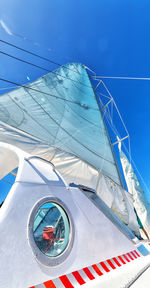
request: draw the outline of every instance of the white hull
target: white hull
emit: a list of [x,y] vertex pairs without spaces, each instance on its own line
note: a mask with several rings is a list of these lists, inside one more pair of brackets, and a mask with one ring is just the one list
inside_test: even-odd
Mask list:
[[[82,283],[87,287],[124,287],[130,281],[147,266],[150,260],[148,244],[141,244],[136,237],[130,238],[126,230],[122,230],[110,215],[101,200],[95,205],[94,200],[90,199],[85,193],[76,187],[67,187],[64,181],[57,171],[52,168],[51,164],[42,161],[36,157],[30,159],[30,155],[10,145],[1,144],[1,153],[10,151],[9,160],[14,159],[15,154],[19,160],[19,167],[16,182],[13,186],[5,202],[0,210],[0,247],[1,251],[0,264],[0,288],[50,287],[54,288],[75,287],[80,287]],[[62,206],[68,215],[70,223],[70,231],[68,244],[62,253],[56,257],[48,257],[42,253],[37,246],[33,236],[33,221],[36,212],[42,203],[48,203],[50,201]],[[4,156],[4,164],[6,160]]]

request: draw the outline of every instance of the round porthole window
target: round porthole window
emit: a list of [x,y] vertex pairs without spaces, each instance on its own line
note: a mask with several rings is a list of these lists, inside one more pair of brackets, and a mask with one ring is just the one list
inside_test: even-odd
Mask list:
[[38,247],[42,253],[50,257],[54,257],[60,255],[65,249],[69,241],[69,234],[70,230],[68,217],[67,216],[63,209],[57,204],[52,202],[47,202],[40,207],[35,216],[34,221],[34,225],[33,229],[34,239]]
[[74,236],[73,233],[73,225],[69,211],[63,206],[61,201],[54,201],[50,199],[45,200],[43,198],[34,208],[29,221],[29,237],[30,243],[33,249],[33,251],[36,256],[42,263],[53,266],[58,264],[64,261],[64,260],[68,255],[72,246]]

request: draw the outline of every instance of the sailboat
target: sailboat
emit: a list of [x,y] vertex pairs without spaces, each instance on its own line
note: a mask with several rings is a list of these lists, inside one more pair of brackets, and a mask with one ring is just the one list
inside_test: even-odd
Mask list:
[[[137,216],[142,220],[143,228],[146,232],[145,236],[149,238],[149,206],[145,204],[145,198],[135,196],[143,192],[137,190],[132,177],[127,191],[123,185],[120,170],[113,149],[100,105],[100,101],[95,92],[85,66],[78,63],[72,63],[63,66],[31,83],[26,84],[1,96],[0,101],[0,178],[2,179],[9,173],[15,174],[15,180],[0,210],[0,247],[1,251],[0,264],[0,287],[10,288],[41,287],[51,288],[94,287],[134,287],[150,269],[150,252],[149,239],[144,241],[140,234],[140,228]],[[144,209],[138,214],[137,198]],[[123,163],[124,173],[127,170]],[[143,210],[146,216],[142,217]],[[126,167],[131,164],[126,162]]]

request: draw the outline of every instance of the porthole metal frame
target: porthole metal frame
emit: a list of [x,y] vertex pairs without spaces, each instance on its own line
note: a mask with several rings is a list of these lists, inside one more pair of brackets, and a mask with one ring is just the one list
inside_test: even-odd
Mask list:
[[[47,266],[56,266],[61,264],[62,263],[67,259],[71,252],[73,246],[75,234],[74,222],[73,221],[71,214],[69,210],[66,206],[59,198],[51,197],[45,197],[41,199],[34,205],[34,206],[29,217],[28,226],[28,236],[29,244],[32,250],[34,255],[39,262]],[[63,252],[57,256],[48,256],[44,254],[43,253],[39,248],[36,243],[34,237],[33,228],[35,216],[40,207],[49,202],[53,203],[59,206],[63,209],[68,219],[69,227],[69,238],[68,243]]]

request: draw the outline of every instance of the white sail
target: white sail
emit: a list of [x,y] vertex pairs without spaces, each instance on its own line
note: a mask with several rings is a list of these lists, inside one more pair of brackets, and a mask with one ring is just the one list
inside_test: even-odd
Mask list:
[[123,191],[124,193],[124,197],[126,205],[128,216],[128,227],[138,236],[140,236],[139,229],[140,228],[138,223],[136,215],[134,209],[133,201],[132,196],[130,193],[125,190]]
[[122,165],[125,178],[127,184],[128,190],[132,195],[133,200],[133,204],[137,213],[138,216],[144,228],[148,234],[149,238],[150,236],[150,205],[147,200],[145,196],[144,192],[141,186],[133,169],[126,156],[121,149],[121,146],[120,148],[120,157]]
[[108,176],[115,182],[120,184],[120,180],[109,140],[107,133],[94,91],[85,68],[80,64],[73,63],[63,66],[55,71],[44,76],[31,84],[27,84],[22,87],[0,96],[0,140],[4,142],[16,145],[23,150],[31,153],[35,155],[39,155],[53,162],[56,167],[61,173],[68,183],[72,182],[85,185],[95,189],[98,187],[99,177],[101,173]]
[[[114,212],[120,219],[130,227],[131,221],[129,221],[130,213],[129,204],[121,187],[120,179],[116,165],[108,135],[98,103],[88,75],[84,67],[80,64],[73,63],[63,66],[55,71],[44,76],[31,84],[27,84],[22,87],[0,96],[0,141],[12,144],[31,154],[39,156],[51,161],[64,178],[67,183],[81,184],[94,189],[100,197]],[[10,165],[6,167],[2,152],[0,155],[0,161],[4,163],[0,172],[0,178],[2,178],[9,172],[8,167],[15,168],[16,162],[11,161]],[[131,226],[133,231],[138,230],[136,224]]]
[[120,220],[124,223],[138,236],[140,236],[139,229],[139,224],[138,224],[136,215],[134,209],[132,195],[121,187],[121,186],[115,183],[109,178],[107,176],[101,175],[100,181],[98,186],[97,193],[99,196],[116,215]]

